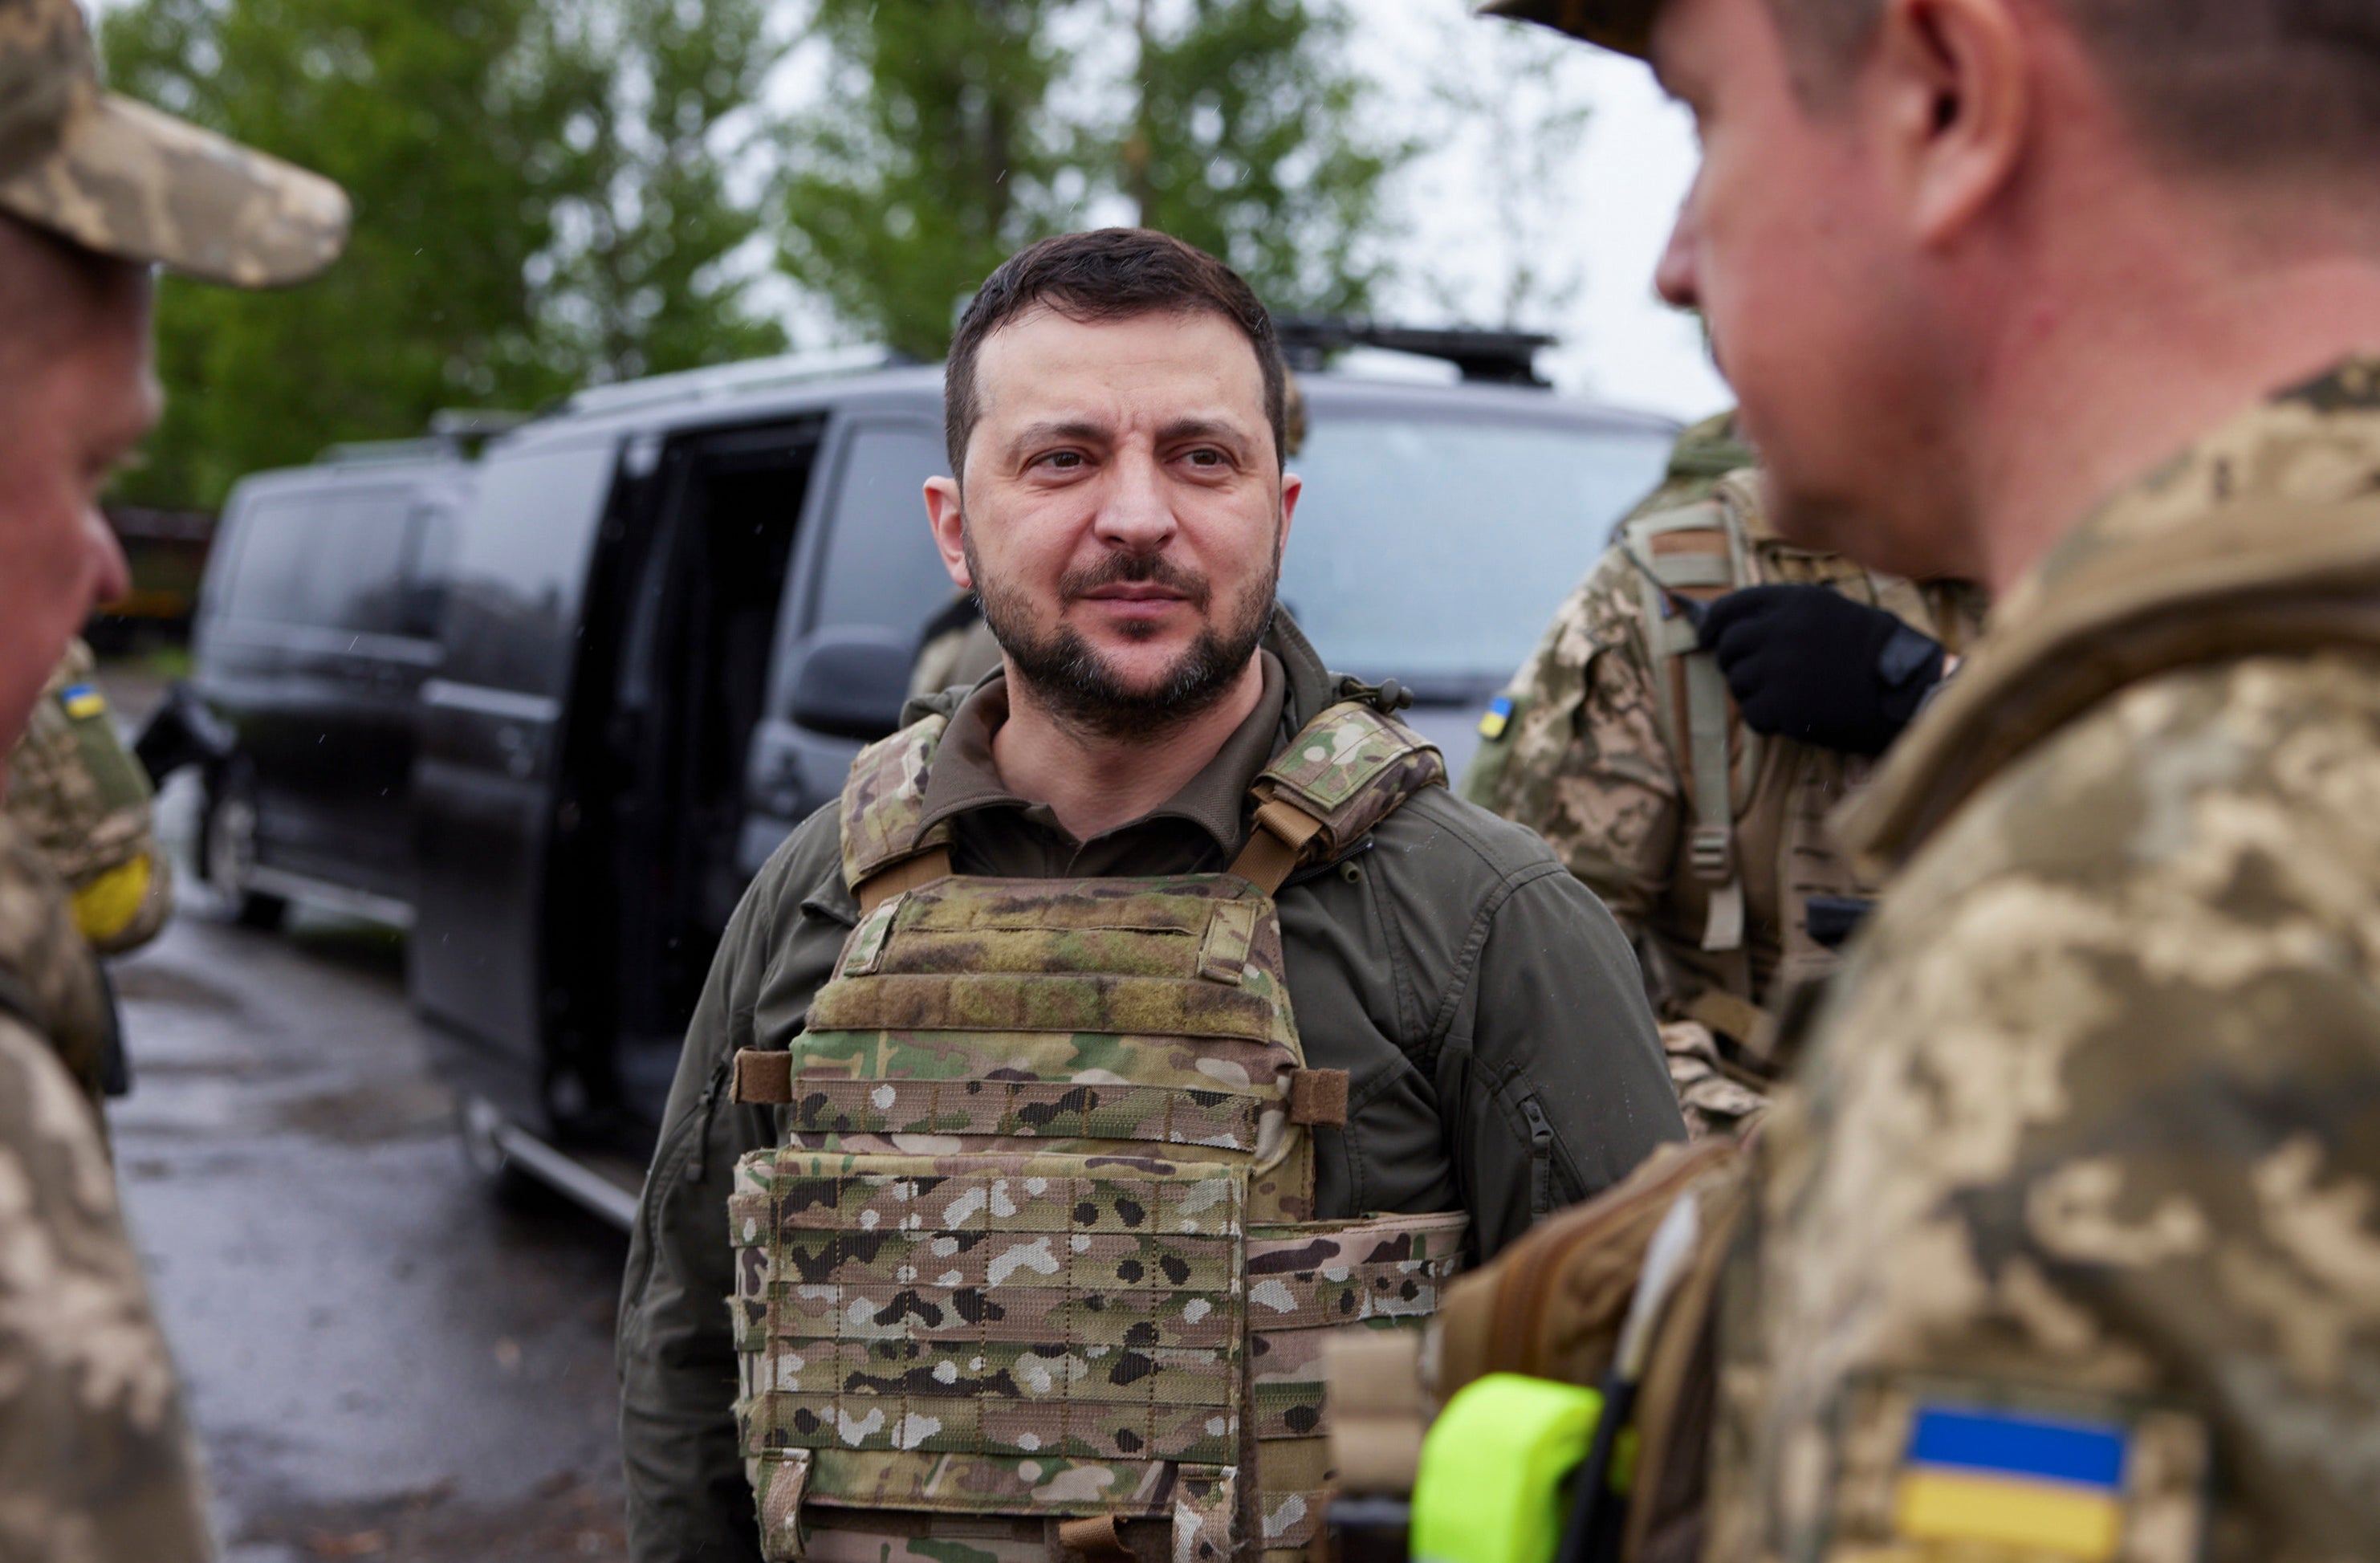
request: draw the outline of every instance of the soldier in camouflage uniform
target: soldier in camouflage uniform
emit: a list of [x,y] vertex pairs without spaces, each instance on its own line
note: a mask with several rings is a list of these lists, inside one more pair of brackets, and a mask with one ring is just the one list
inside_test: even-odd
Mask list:
[[1299,481],[1281,468],[1278,352],[1260,306],[1220,264],[1162,236],[1119,229],[1047,241],[995,273],[963,321],[949,376],[955,473],[929,486],[929,515],[956,585],[979,590],[1004,652],[1001,673],[912,706],[905,730],[861,754],[843,800],[797,829],[746,893],[694,1017],[634,1231],[618,1336],[632,1554],[642,1562],[795,1556],[965,1559],[1302,1557],[1317,1544],[1329,1476],[1318,1344],[1332,1324],[1413,1327],[1461,1253],[1493,1254],[1543,1212],[1610,1184],[1682,1128],[1629,948],[1608,915],[1533,836],[1451,796],[1437,752],[1395,721],[1380,692],[1332,675],[1271,597]]
[[[342,242],[346,206],[334,187],[98,90],[88,33],[72,0],[0,0],[0,395],[9,403],[0,421],[0,745],[14,748],[78,625],[94,604],[124,589],[124,562],[95,510],[97,489],[156,416],[149,348],[149,262],[252,285],[293,280],[324,264]],[[11,818],[0,819],[0,1557],[68,1563],[181,1563],[212,1556],[201,1483],[173,1372],[121,1217],[95,1114],[59,1060],[85,1060],[98,1048],[104,1013],[95,960],[78,930],[65,886]]]
[[6,811],[32,840],[70,890],[78,928],[103,956],[129,952],[157,937],[173,907],[171,865],[154,835],[154,796],[148,777],[123,743],[96,681],[91,648],[78,636],[46,685],[9,763]]
[[[1463,796],[1538,832],[1613,912],[1636,946],[1690,1133],[1734,1130],[1760,1107],[1772,1072],[1762,1013],[1795,985],[1826,975],[1834,954],[1810,929],[1810,898],[1863,899],[1872,890],[1827,835],[1826,818],[1869,773],[1871,757],[1753,728],[1724,686],[1722,664],[1647,572],[1678,569],[1677,594],[1703,602],[1745,588],[1802,585],[1888,612],[1955,654],[1978,629],[1974,592],[1957,586],[1916,586],[1779,539],[1763,520],[1756,479],[1730,412],[1704,421],[1681,436],[1663,483],[1622,522],[1614,545],[1559,611],[1536,650],[1483,723],[1483,745],[1461,782]],[[1696,773],[1695,725],[1706,719],[1724,727],[1711,775]],[[1815,650],[1791,647],[1796,680],[1845,680],[1846,671],[1815,664]]]
[[1835,982],[1785,1023],[1793,1079],[1759,1144],[1760,1196],[1722,1302],[1709,1559],[2120,1559],[2127,1563],[2338,1563],[2380,1556],[2380,266],[2368,185],[2380,148],[2380,26],[2370,6],[2052,0],[1511,0],[1508,6],[1650,58],[1701,121],[1705,161],[1660,270],[1666,296],[1703,309],[1770,469],[1780,529],[1896,568],[1970,574],[1994,589],[1992,630],[1895,750],[1841,832],[1892,877]]

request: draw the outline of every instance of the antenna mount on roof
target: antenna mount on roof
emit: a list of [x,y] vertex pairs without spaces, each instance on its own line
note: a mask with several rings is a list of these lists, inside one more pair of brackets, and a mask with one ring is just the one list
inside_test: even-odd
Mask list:
[[1554,345],[1560,339],[1546,333],[1466,328],[1421,328],[1389,325],[1368,321],[1330,317],[1277,316],[1275,323],[1284,357],[1292,369],[1305,371],[1321,370],[1330,355],[1351,347],[1365,346],[1439,358],[1454,364],[1464,381],[1540,387],[1550,384],[1535,369],[1536,351]]

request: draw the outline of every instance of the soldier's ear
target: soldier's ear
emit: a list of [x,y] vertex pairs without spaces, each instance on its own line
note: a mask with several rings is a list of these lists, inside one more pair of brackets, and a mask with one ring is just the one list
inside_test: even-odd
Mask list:
[[1277,570],[1284,555],[1294,512],[1302,494],[1303,479],[1295,474],[1284,471],[1281,480],[1281,495],[1275,563]]
[[975,585],[968,566],[962,493],[958,480],[949,477],[937,477],[928,479],[923,490],[929,525],[953,585],[962,589],[972,589]]
[[1999,197],[2018,171],[2030,132],[2035,97],[2034,49],[2009,0],[1887,0],[1861,91],[1901,199],[1910,236],[1922,247],[1935,249],[1956,242]]

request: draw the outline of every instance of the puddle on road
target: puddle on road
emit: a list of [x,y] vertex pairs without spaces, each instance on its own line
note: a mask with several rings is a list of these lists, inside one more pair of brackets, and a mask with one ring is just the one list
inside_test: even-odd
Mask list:
[[455,1099],[448,1088],[427,1080],[397,1078],[278,1102],[270,1109],[275,1124],[316,1138],[346,1145],[369,1145],[427,1134],[452,1133],[455,1121]]
[[162,962],[132,961],[110,969],[118,999],[225,1013],[237,1012],[243,1006],[237,995],[182,967]]

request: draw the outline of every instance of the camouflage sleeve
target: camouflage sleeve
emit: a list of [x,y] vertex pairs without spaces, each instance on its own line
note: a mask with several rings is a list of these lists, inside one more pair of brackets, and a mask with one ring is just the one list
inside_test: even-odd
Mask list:
[[91,1110],[42,1039],[0,1011],[0,1557],[180,1563],[212,1557],[203,1487],[169,1354],[153,1318],[139,1260],[125,1232],[110,1171]]
[[1510,689],[1513,709],[1506,728],[1464,778],[1464,795],[1545,837],[1572,873],[1596,891],[1633,939],[1641,939],[1653,909],[1667,890],[1680,821],[1682,787],[1659,723],[1637,576],[1616,551],[1607,556],[1565,602]]
[[[2043,1550],[2147,1563],[2302,1563],[2371,1557],[2380,1526],[2380,680],[2344,660],[2251,661],[2144,684],[2041,747],[1969,804],[1895,884],[1815,1027],[1798,1089],[1771,1122],[1757,1315],[1720,1439],[1724,1557],[1881,1556],[1921,1540],[1975,1541],[1976,1516],[1912,1499],[2009,1477],[2010,1452],[2080,1459],[2086,1444],[2038,1431],[2085,1428],[2106,1457],[2069,1469],[2067,1520],[2124,1537],[2123,1550]],[[2005,1541],[1956,1555],[1981,1562],[2039,1556]],[[1998,1446],[1936,1435],[1982,1426]]]
[[720,1562],[760,1557],[755,1512],[734,1417],[737,1366],[726,1302],[733,1290],[726,1205],[737,1157],[775,1141],[768,1109],[735,1106],[727,1096],[733,1054],[756,1041],[757,1014],[799,1013],[830,969],[846,929],[795,911],[809,885],[840,874],[837,821],[831,807],[802,826],[753,883],[731,921],[692,1019],[632,1233],[615,1342],[631,1557],[638,1563]]
[[170,915],[172,878],[168,860],[155,840],[153,794],[145,773],[125,745],[95,678],[95,662],[87,646],[77,640],[55,670],[9,760],[5,803],[7,815],[34,841],[73,893],[76,923],[94,947],[107,953],[123,953],[153,939]]

